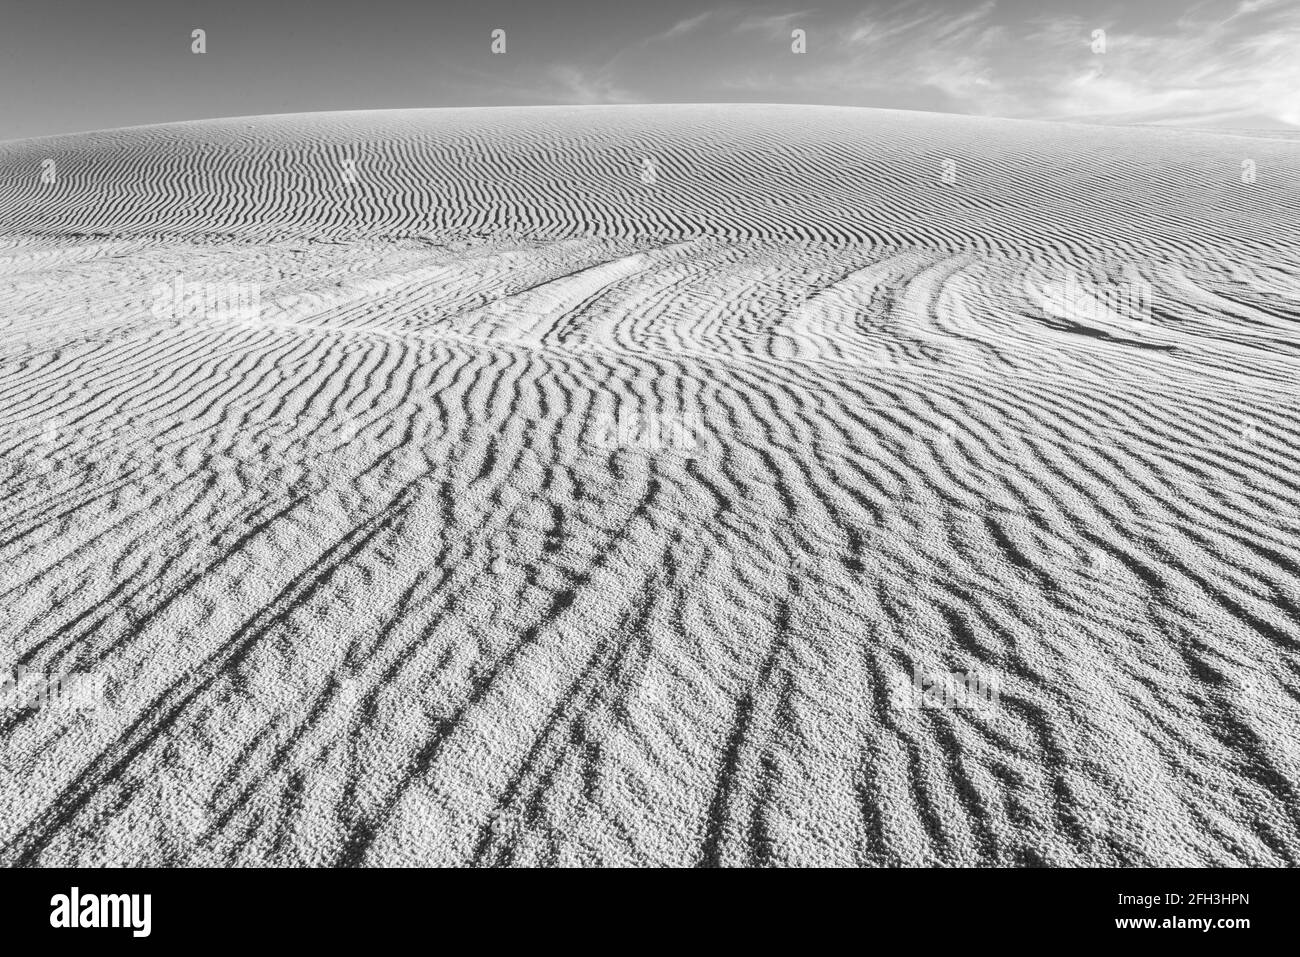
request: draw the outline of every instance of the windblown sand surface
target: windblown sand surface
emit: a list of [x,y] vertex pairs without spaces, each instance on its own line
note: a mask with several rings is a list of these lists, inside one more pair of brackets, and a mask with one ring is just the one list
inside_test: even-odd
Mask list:
[[[0,145],[0,669],[103,676],[108,698],[97,710],[0,710],[0,862],[7,864],[1297,864],[1300,839],[1300,143],[1280,137],[1087,127],[849,109],[752,106],[413,111],[272,117],[129,129]],[[157,286],[257,289],[256,316],[160,311]],[[915,675],[990,675],[999,693],[980,707],[907,705]],[[1063,306],[1063,276],[1095,298],[1120,284],[1149,289],[1148,316]]]

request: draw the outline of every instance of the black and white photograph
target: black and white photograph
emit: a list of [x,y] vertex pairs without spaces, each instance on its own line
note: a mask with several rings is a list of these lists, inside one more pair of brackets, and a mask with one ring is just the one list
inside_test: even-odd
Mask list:
[[[1034,870],[1041,886],[1080,872],[1130,873],[1132,890],[1087,906],[1115,940],[1161,925],[1240,945],[1254,933],[1238,875],[1293,869],[1300,858],[1300,9],[1297,0],[940,0],[415,2],[411,0],[6,0],[0,15],[0,862],[10,882],[55,881],[24,922],[132,941],[166,920],[161,896],[116,895],[115,875],[163,892],[205,879],[258,888],[363,870],[402,886],[440,869],[838,869],[869,888],[947,876],[959,888]],[[1221,875],[1190,895],[1161,869]]]

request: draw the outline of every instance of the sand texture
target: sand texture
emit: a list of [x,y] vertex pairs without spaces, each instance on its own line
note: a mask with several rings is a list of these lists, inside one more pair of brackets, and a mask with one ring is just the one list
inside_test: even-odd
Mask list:
[[[642,106],[333,113],[209,121],[0,143],[0,669],[103,678],[99,706],[0,709],[0,864],[375,865],[1296,865],[1300,838],[1300,141],[1284,135],[1093,127],[887,111],[781,106]],[[908,695],[934,676],[979,673],[997,694],[935,701]]]

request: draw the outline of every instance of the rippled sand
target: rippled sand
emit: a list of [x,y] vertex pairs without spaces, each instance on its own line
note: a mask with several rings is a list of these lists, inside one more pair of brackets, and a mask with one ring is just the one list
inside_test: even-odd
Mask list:
[[[52,864],[1295,864],[1300,853],[1300,158],[1295,137],[1087,127],[871,110],[695,106],[401,111],[269,117],[145,127],[0,145],[0,669],[102,676],[107,699],[96,709],[0,709],[0,862]],[[974,673],[994,695],[926,698],[932,679]]]

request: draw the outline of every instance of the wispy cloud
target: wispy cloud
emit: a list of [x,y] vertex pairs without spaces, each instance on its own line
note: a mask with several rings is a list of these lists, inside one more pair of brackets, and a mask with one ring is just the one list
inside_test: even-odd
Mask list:
[[675,23],[667,30],[657,35],[654,39],[672,39],[693,32],[709,20],[713,15],[712,11],[706,10],[698,15],[680,20]]
[[[594,47],[590,57],[545,61],[514,72],[508,81],[525,101],[581,104],[736,99],[873,106],[1013,117],[1127,123],[1300,125],[1300,3],[1295,0],[1154,0],[1145,17],[1134,17],[1131,7],[1090,18],[1071,12],[1053,13],[1065,0],[1044,0],[1028,14],[1007,7],[1018,0],[987,0],[957,9],[939,0],[894,0],[865,8],[786,8],[729,2],[663,17],[653,30]],[[791,30],[807,31],[807,53],[791,51]]]
[[637,98],[633,93],[619,85],[609,74],[607,69],[590,70],[573,64],[563,63],[550,65],[546,71],[546,78],[549,83],[546,97],[557,103],[588,104],[621,103],[637,102]]
[[807,24],[818,16],[816,12],[807,10],[799,12],[776,13],[770,14],[746,14],[731,26],[734,32],[755,32],[771,36],[788,36],[791,29],[801,23]]
[[807,54],[779,70],[766,61],[718,77],[722,88],[754,94],[768,89],[772,98],[893,105],[898,101],[925,108],[1004,116],[1136,122],[1259,120],[1300,125],[1300,4],[1275,0],[1242,0],[1232,5],[1212,2],[1180,7],[1178,16],[1154,17],[1137,24],[1119,14],[1090,21],[1076,15],[1013,17],[991,0],[961,11],[920,0],[831,18],[806,13],[737,13],[732,7],[718,13],[716,20],[731,18],[732,31],[788,35],[789,28],[811,23]]
[[1025,109],[1057,116],[1153,122],[1249,120],[1262,118],[1289,124],[1300,124],[1300,8],[1282,8],[1269,0],[1247,0],[1228,21],[1190,22],[1183,29],[1169,34],[1130,32],[1118,28],[1108,31],[1105,53],[1070,56],[1055,70],[1043,68],[1046,81],[1039,103],[1029,97]]

